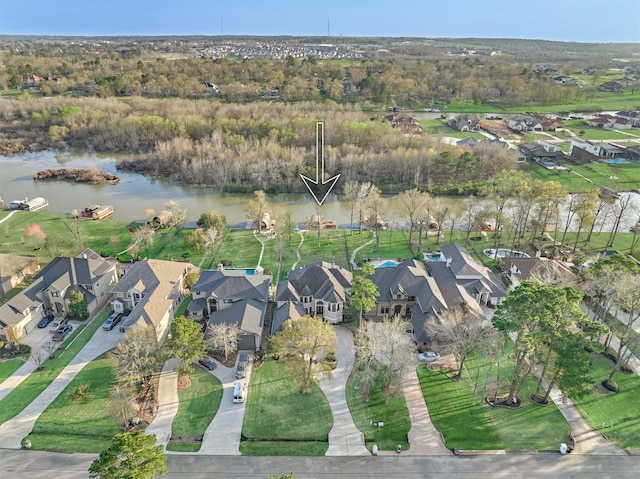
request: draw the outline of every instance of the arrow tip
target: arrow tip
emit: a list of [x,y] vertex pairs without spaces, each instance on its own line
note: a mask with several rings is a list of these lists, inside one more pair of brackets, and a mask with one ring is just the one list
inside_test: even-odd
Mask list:
[[307,188],[319,206],[321,206],[337,182],[341,175],[341,174],[336,175],[333,177],[323,181],[316,181],[302,174],[300,174],[301,179],[303,180]]

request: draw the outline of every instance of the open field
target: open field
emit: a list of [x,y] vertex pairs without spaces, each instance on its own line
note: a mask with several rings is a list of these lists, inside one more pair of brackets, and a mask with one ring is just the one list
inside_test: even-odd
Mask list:
[[[70,383],[37,420],[29,437],[34,449],[70,453],[75,452],[98,453],[110,445],[111,438],[120,431],[117,422],[107,414],[109,393],[114,381],[113,362],[104,355],[89,363]],[[90,395],[87,400],[74,402],[69,399],[69,393],[81,385],[89,385]]]
[[[536,178],[545,181],[557,181],[567,188],[572,193],[589,190],[595,187],[605,186],[614,190],[622,192],[640,188],[640,162],[621,164],[610,164],[602,163],[582,165],[571,165],[572,174],[565,171],[549,170],[533,162],[528,162],[522,166],[523,170],[531,174]],[[587,182],[582,176],[592,181],[592,183]]]
[[440,135],[463,139],[471,137],[478,139],[485,139],[485,136],[477,132],[461,132],[452,128],[443,120],[431,120],[421,119],[420,124],[423,128],[425,133],[432,135]]
[[[246,440],[241,441],[240,450],[243,455],[291,455],[297,452],[301,455],[323,455],[328,446],[328,434],[333,424],[333,420],[327,399],[317,385],[313,386],[311,392],[305,395],[297,391],[294,382],[285,375],[283,365],[273,360],[266,360],[252,372],[242,433]],[[287,447],[283,447],[279,441],[287,441]]]
[[[179,403],[178,412],[172,424],[172,434],[176,435],[195,436],[203,435],[218,410],[222,397],[222,385],[217,378],[202,367],[196,366],[191,376],[191,384],[188,389],[178,389]],[[177,441],[171,440],[167,445],[167,450],[187,452],[198,452],[201,446],[201,442]]]
[[[460,381],[454,381],[445,373],[428,369],[422,364],[418,369],[418,374],[425,399],[434,425],[443,434],[447,447],[465,450],[503,450],[556,451],[560,443],[567,441],[570,432],[569,425],[553,403],[546,406],[538,406],[529,400],[529,395],[534,392],[537,381],[530,377],[521,390],[522,406],[516,409],[493,407],[485,403],[483,398],[486,387],[486,394],[495,394],[487,385],[487,375],[492,374],[494,378],[497,373],[495,366],[492,370],[487,361],[475,353],[465,362],[465,371]],[[503,382],[502,390],[508,386],[504,383],[514,368],[508,360],[508,351],[505,351],[501,360],[499,374]]]

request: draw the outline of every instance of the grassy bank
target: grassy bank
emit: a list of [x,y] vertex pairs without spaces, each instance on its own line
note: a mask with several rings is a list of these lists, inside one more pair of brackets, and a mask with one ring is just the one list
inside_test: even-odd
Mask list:
[[267,360],[252,372],[242,432],[244,440],[240,444],[241,453],[247,455],[323,455],[328,447],[328,434],[333,424],[333,420],[327,399],[318,386],[313,386],[310,394],[303,394],[297,391],[294,382],[285,375],[283,365],[273,360]]

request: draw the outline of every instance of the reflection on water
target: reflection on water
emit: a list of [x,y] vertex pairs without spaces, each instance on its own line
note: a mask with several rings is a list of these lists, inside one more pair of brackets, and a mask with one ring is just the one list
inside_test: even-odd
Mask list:
[[[181,186],[164,179],[152,178],[137,174],[117,171],[116,165],[119,160],[132,157],[123,155],[45,151],[9,157],[0,156],[0,192],[6,204],[15,199],[32,198],[38,196],[48,198],[50,211],[56,213],[68,213],[74,209],[82,209],[89,204],[109,204],[114,206],[116,219],[128,221],[143,219],[145,209],[161,210],[168,201],[174,200],[187,210],[187,221],[195,221],[203,211],[214,209],[225,215],[230,224],[245,222],[247,205],[252,196],[247,194],[225,193],[204,187]],[[31,176],[42,169],[59,167],[76,168],[101,167],[104,171],[120,175],[121,181],[116,185],[95,185],[77,184],[55,181],[34,181]],[[301,222],[315,214],[318,206],[310,195],[290,195],[282,194],[268,196],[270,202],[293,214],[296,221]],[[335,220],[340,225],[346,225],[350,222],[351,206],[349,202],[340,200],[337,194],[331,193],[319,211],[328,220]],[[405,223],[402,219],[403,213],[396,197],[386,197],[382,208],[384,218],[391,228],[401,227]],[[627,231],[637,221],[640,208],[640,195],[633,193],[635,209],[624,217],[620,231]],[[445,203],[461,215],[463,198],[445,198]]]

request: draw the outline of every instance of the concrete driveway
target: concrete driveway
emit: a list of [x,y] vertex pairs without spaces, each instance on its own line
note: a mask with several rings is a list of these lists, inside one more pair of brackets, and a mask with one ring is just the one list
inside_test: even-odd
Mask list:
[[354,456],[371,455],[366,447],[363,433],[355,426],[346,401],[346,383],[352,370],[354,362],[354,352],[353,335],[351,331],[341,326],[334,327],[338,340],[336,355],[338,365],[336,369],[332,371],[331,376],[320,381],[319,385],[328,400],[333,417],[333,426],[329,434],[329,447],[325,455],[330,456]]
[[89,341],[62,371],[54,381],[31,403],[20,413],[0,426],[0,448],[11,449],[19,449],[23,438],[31,432],[36,421],[42,413],[54,400],[80,371],[91,361],[114,347],[122,337],[122,333],[115,329],[111,331],[105,331],[100,328]]
[[[241,438],[241,434],[246,407],[246,403],[233,404],[233,395],[234,385],[239,380],[235,378],[236,369],[226,367],[218,363],[218,367],[212,372],[221,382],[223,387],[223,394],[220,406],[214,418],[205,432],[199,454],[204,455],[240,455],[239,446]],[[248,389],[252,367],[247,367],[247,377],[240,380],[246,384]],[[242,351],[238,353],[248,352],[252,358],[252,352]]]

